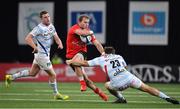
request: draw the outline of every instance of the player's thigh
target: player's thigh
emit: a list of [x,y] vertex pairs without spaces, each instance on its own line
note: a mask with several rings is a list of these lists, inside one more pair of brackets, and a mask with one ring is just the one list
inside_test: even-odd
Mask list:
[[72,59],[72,60],[76,60],[83,61],[85,59],[84,55],[80,52],[81,53],[77,53]]
[[38,64],[34,63],[33,63],[31,67],[30,72],[29,74],[33,76],[35,76],[40,70],[40,68]]
[[[73,64],[69,65],[73,68],[72,69],[77,73],[75,74],[82,75],[84,71],[82,67],[80,66],[74,65],[76,64]],[[86,54],[82,52],[80,52],[76,54],[72,59],[73,60],[74,59],[75,60],[82,61],[86,58]]]
[[[87,55],[88,54],[84,52],[80,52],[78,53],[71,58],[67,58],[68,61],[70,59],[75,60],[82,61],[86,59]],[[76,67],[80,66],[75,64],[70,64],[71,68],[75,71],[75,67]]]
[[113,89],[117,90],[122,91],[130,87],[134,88],[139,89],[143,83],[140,79],[133,75],[129,78],[125,79],[119,79],[119,81],[111,82],[110,84],[113,88]]
[[110,83],[109,81],[104,84],[106,89],[111,89],[112,91],[113,88]]
[[114,90],[121,91],[122,91],[130,87],[130,82],[123,83],[119,82],[117,82],[111,83],[110,81],[110,86],[109,87]]
[[109,81],[110,82],[106,82],[105,85],[106,89],[111,90],[122,91],[128,88],[128,86],[126,85],[119,85],[118,83],[116,84],[112,83]]
[[133,88],[140,89],[144,84],[140,79],[135,76],[134,76],[131,81],[130,87],[131,86]]

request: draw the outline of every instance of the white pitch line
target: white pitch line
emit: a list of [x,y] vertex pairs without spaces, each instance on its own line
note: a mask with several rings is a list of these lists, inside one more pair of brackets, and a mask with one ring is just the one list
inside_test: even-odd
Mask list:
[[[5,95],[10,96],[14,96],[12,95],[17,96],[43,96],[41,95],[46,96],[51,96],[51,94],[47,94],[35,93],[34,94],[28,93],[1,93],[0,95],[7,96]],[[69,96],[84,96],[93,97],[98,95],[95,94],[91,95],[87,94],[69,94]],[[123,95],[126,97],[137,97],[137,95]],[[151,96],[145,95],[138,95],[138,97],[149,97]],[[176,98],[180,98],[180,96],[176,96]]]
[[[80,90],[72,90],[74,91],[70,90],[60,90],[60,92],[67,93],[65,92],[70,93],[81,93]],[[146,93],[144,92],[139,91],[137,92],[138,91],[134,92],[124,91],[123,90],[122,95],[123,93],[128,94],[137,94],[135,95],[140,94]],[[33,90],[36,92],[52,92],[52,90]],[[180,92],[175,92],[169,91],[166,93],[171,94],[180,94]],[[93,93],[93,91],[89,90],[90,91],[86,91],[83,93]],[[106,90],[105,92],[107,92]]]
[[149,107],[147,108],[148,107],[144,108],[121,108],[123,107],[119,108],[110,108],[112,107],[108,108],[89,108],[85,107],[75,108],[63,108],[59,107],[61,108],[0,108],[1,109],[180,109],[178,108],[163,108],[165,107],[161,108],[155,108]]
[[112,107],[108,108],[89,108],[85,107],[75,108],[63,108],[59,107],[61,108],[0,108],[1,109],[180,109],[178,108],[163,108],[165,107],[159,108],[148,107],[144,108],[121,108],[123,107],[117,108],[110,108]]
[[[49,101],[54,102],[87,102],[91,103],[91,102],[95,103],[100,102],[106,103],[109,102],[110,103],[114,101],[107,101],[107,102],[100,100],[67,100],[65,101],[59,100],[47,99],[49,100],[45,99],[18,99],[10,98],[8,99],[0,99],[0,101],[34,101],[47,102],[51,102]],[[140,104],[145,103],[149,104],[147,103],[161,104],[167,104],[167,102],[163,102],[162,100],[162,102],[154,101],[130,101],[129,99],[128,103],[139,103]]]
[[[51,96],[51,94],[35,94],[21,93],[1,93],[0,96],[3,95],[4,96],[8,95],[6,96],[14,96],[12,95],[17,96],[43,96],[41,95],[46,96]],[[70,96],[89,96],[87,97],[95,96],[99,96],[95,94],[94,95],[84,94],[80,95],[82,94],[67,94]]]
[[[62,101],[64,100],[59,100],[47,99],[49,100],[45,99],[17,99],[11,98],[13,99],[9,98],[10,99],[0,99],[0,101],[36,101],[47,102],[51,102],[49,101],[54,102],[105,102],[101,100],[102,101],[98,100],[68,100]],[[109,100],[108,102],[110,102]]]

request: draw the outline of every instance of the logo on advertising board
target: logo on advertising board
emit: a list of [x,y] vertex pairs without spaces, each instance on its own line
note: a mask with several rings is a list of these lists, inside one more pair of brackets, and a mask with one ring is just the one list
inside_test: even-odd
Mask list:
[[90,26],[89,24],[90,30],[91,28],[94,32],[95,33],[101,33],[102,31],[102,19],[103,21],[102,16],[102,11],[88,11],[84,12],[83,10],[83,12],[79,11],[74,11],[72,12],[71,13],[71,21],[72,25],[71,26],[77,23],[79,15],[83,14],[87,14],[90,18],[91,19],[90,22]]
[[39,21],[39,13],[38,12],[34,12],[30,14],[23,19],[25,19],[27,28],[29,32],[36,26],[38,25]]
[[19,45],[23,45],[27,43],[25,42],[24,37],[36,26],[40,23],[39,13],[44,10],[48,11],[48,13],[49,13],[51,17],[51,21],[53,22],[54,10],[54,3],[52,2],[25,2],[27,3],[22,2],[24,3],[19,3],[19,10],[18,14],[19,12],[18,23],[18,41]]
[[154,82],[167,83],[174,82],[172,83],[179,82],[180,82],[180,66],[170,65],[159,65],[143,64],[138,64],[134,65],[128,65],[129,71],[135,75],[140,79],[145,82]]
[[133,26],[132,30],[133,34],[153,34],[160,35],[165,34],[165,12],[133,12]]
[[154,2],[150,1],[146,2],[138,1],[140,2],[132,2],[131,0],[130,4],[129,15],[129,20],[128,39],[128,44],[131,45],[160,45],[164,46],[168,45],[168,31],[169,25],[168,27],[169,7],[169,3],[167,2]]

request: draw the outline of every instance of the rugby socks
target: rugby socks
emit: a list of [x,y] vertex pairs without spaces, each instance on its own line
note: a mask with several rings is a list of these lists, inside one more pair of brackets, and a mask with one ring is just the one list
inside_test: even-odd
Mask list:
[[100,96],[104,101],[107,101],[108,100],[108,96],[104,93],[103,94],[103,90],[102,92],[99,88],[97,88],[93,91]]
[[121,93],[119,92],[121,91],[112,90],[108,89],[110,93],[116,97],[121,99],[125,99]]
[[24,70],[22,71],[21,71],[12,75],[12,80],[14,80],[21,77],[25,77],[29,76],[29,70]]
[[119,92],[121,91],[117,91],[117,95],[119,99],[120,98],[125,99],[121,93]]
[[101,93],[100,92],[99,88],[97,88],[93,91],[97,94]]
[[54,94],[58,94],[59,93],[57,87],[57,82],[55,81],[56,82],[51,82],[49,81],[50,86],[52,87],[53,91]]
[[159,92],[159,97],[163,99],[170,98],[170,97],[163,93],[164,92]]

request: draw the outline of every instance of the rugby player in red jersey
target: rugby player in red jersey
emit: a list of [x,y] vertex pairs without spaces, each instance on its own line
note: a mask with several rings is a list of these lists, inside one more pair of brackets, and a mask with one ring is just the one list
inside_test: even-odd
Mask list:
[[[93,33],[94,32],[89,29],[89,24],[90,20],[89,16],[85,14],[83,14],[79,16],[77,24],[74,25],[69,29],[66,42],[66,48],[67,46],[66,53],[66,58],[68,59],[77,58],[81,60],[86,60],[87,48],[87,43],[86,43],[81,40],[81,37],[87,38],[85,37],[90,37],[88,44],[89,43],[90,43],[96,46],[97,50],[101,53],[101,55],[105,54],[104,49],[100,42],[96,39]],[[89,79],[84,70],[83,67],[79,66],[78,66],[71,64],[72,69],[75,71],[77,76],[78,76],[80,83],[81,87],[80,90],[82,91],[86,91],[87,86],[91,89],[97,94],[104,100],[107,101],[108,97],[104,94],[102,90],[100,89]]]

